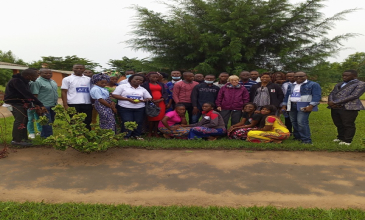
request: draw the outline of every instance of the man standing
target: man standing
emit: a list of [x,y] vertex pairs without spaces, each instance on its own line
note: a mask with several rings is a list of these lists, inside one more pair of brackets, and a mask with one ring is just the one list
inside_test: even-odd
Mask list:
[[193,81],[194,79],[194,74],[191,72],[184,72],[183,74],[184,80],[175,84],[174,86],[173,93],[173,99],[176,104],[180,103],[184,105],[189,116],[189,124],[193,124],[191,122],[193,121],[192,116],[193,116],[192,112],[193,108],[191,101],[191,94],[194,87],[200,83]]
[[[51,109],[56,106],[58,101],[57,84],[54,80],[50,79],[52,78],[52,71],[49,69],[40,69],[39,74],[40,72],[40,77],[38,77],[36,81],[30,85],[30,88],[33,95],[38,98],[39,101],[44,105],[48,112],[44,115],[48,118],[50,124],[54,122],[55,112]],[[43,125],[42,128],[41,137],[46,138],[52,135],[53,135],[52,125]]]
[[[289,85],[293,84],[295,82],[294,73],[295,72],[288,72],[286,75],[286,83],[285,81],[282,85],[282,90],[284,95],[284,97],[286,93]],[[292,124],[289,115],[289,113],[285,111],[283,113],[285,117],[285,125],[290,132],[291,134],[292,132]]]
[[[171,72],[171,74],[172,80],[166,83],[167,91],[169,95],[172,98],[173,90],[175,83],[182,81],[181,76],[181,72],[177,70],[175,70]],[[176,103],[172,100],[171,105],[167,105],[166,108],[166,112],[173,111]]]
[[120,84],[118,85],[127,84],[128,82],[128,78],[134,74],[135,74],[135,71],[133,70],[126,70],[125,73],[126,78],[118,83]]
[[74,74],[64,78],[62,81],[61,90],[61,96],[63,103],[64,108],[66,109],[70,107],[75,107],[77,113],[84,113],[87,115],[84,122],[89,130],[92,130],[90,125],[92,118],[92,107],[90,93],[90,78],[82,74],[85,70],[85,66],[81,64],[74,64],[73,67]]
[[255,70],[252,70],[250,73],[251,80],[252,80],[258,83],[259,82],[261,82],[261,80],[259,76],[259,72]]
[[331,115],[333,122],[337,128],[337,139],[334,140],[334,142],[339,142],[340,145],[350,145],[354,136],[356,131],[355,122],[358,115],[358,111],[365,109],[361,102],[359,98],[365,91],[365,82],[360,81],[357,79],[357,71],[353,70],[346,70],[342,75],[343,82],[337,84],[334,88],[330,94],[328,98],[328,106],[331,110]]
[[250,94],[250,90],[252,86],[253,85],[257,84],[257,82],[252,80],[250,80],[250,73],[247,71],[242,71],[240,74],[240,81],[239,83],[245,87]]
[[42,103],[34,96],[30,90],[29,83],[31,81],[35,81],[38,77],[38,71],[35,69],[26,69],[20,73],[12,76],[12,78],[7,84],[5,91],[4,102],[12,106],[12,112],[14,119],[12,134],[13,138],[11,144],[14,145],[25,146],[29,146],[33,144],[28,142],[28,136],[26,127],[28,122],[27,113],[27,109],[38,106],[41,108],[36,113],[43,113],[47,111]]
[[213,84],[215,80],[215,76],[213,75],[206,75],[205,78],[204,82],[194,87],[191,94],[191,100],[193,108],[192,124],[194,124],[198,122],[202,114],[202,108],[203,104],[208,102],[211,103],[215,103],[218,93],[220,88],[218,86],[214,85]]
[[219,81],[214,83],[214,85],[218,86],[220,88],[224,86],[226,84],[229,77],[229,73],[225,72],[223,72],[219,74]]
[[199,73],[198,73],[196,75],[195,73],[194,80],[194,81],[198,82],[200,84],[204,82],[204,75]]
[[[321,99],[321,88],[319,84],[315,82],[307,80],[307,76],[305,72],[295,72],[294,76],[296,80],[292,85],[289,85],[282,105],[282,111],[289,111],[289,115],[294,129],[293,136],[294,134],[294,140],[298,140],[305,144],[312,144],[312,142],[309,124],[309,116],[312,111],[314,107],[318,105]],[[304,103],[307,105],[305,107],[299,108],[299,106]]]

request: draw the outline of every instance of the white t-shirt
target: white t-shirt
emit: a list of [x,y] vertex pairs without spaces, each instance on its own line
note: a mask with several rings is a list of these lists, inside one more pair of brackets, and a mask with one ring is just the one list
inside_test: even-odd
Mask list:
[[125,79],[121,81],[120,80],[119,85],[128,84],[128,82],[129,84],[128,79]]
[[293,102],[300,102],[301,100],[301,96],[300,89],[302,84],[307,82],[307,79],[306,81],[300,84],[297,84],[297,82],[294,82],[292,86],[294,86],[294,90],[293,88],[291,95],[290,93],[290,101]]
[[[138,99],[141,100],[148,98],[152,98],[152,97],[148,91],[144,88],[140,86],[136,88],[132,87],[129,83],[127,84],[123,84],[118,86],[112,94],[119,95],[126,98]],[[122,107],[136,109],[145,107],[145,103],[144,102],[140,102],[136,104],[130,102],[126,100],[118,100],[118,105]]]
[[90,78],[85,76],[77,76],[73,74],[64,78],[62,81],[61,89],[67,89],[67,104],[91,104],[90,89]]

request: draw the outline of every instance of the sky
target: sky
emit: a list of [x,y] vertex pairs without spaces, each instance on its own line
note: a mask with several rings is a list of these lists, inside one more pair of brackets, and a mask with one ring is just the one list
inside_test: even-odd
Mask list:
[[[131,6],[136,5],[143,6],[155,11],[166,13],[166,7],[152,0],[135,0],[131,1],[111,0],[96,1],[76,0],[13,0],[1,2],[2,11],[0,13],[1,24],[0,29],[0,50],[5,51],[11,50],[16,56],[27,62],[38,60],[43,56],[60,56],[75,55],[101,64],[104,69],[108,67],[107,63],[109,59],[120,59],[124,56],[131,58],[145,58],[151,55],[141,51],[135,51],[124,42],[130,39],[135,13]],[[345,21],[336,22],[336,27],[329,33],[329,37],[347,33],[358,33],[362,35],[343,42],[345,50],[341,51],[336,57],[328,58],[332,62],[342,62],[347,56],[356,52],[365,52],[365,27],[363,23],[365,19],[365,0],[328,0],[323,3],[327,6],[322,12],[328,17],[345,9],[358,8],[363,9],[347,15]],[[301,2],[300,0],[290,0],[294,3]]]

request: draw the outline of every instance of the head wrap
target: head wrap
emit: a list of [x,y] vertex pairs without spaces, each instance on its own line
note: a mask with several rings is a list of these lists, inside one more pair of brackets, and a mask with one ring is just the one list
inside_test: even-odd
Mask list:
[[100,81],[103,80],[107,80],[105,81],[110,82],[110,77],[108,75],[101,73],[97,74],[94,74],[91,79],[91,83],[94,84],[95,84]]

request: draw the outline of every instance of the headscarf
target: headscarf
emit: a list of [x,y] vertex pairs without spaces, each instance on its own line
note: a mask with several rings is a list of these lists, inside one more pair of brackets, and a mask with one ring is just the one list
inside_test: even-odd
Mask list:
[[109,76],[112,77],[118,77],[118,79],[120,75],[119,72],[116,71],[108,73]]
[[107,80],[105,81],[110,82],[110,77],[108,75],[101,73],[97,74],[94,74],[91,79],[91,83],[94,84],[95,84],[100,81],[103,80]]

